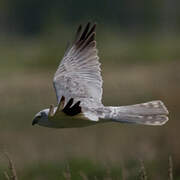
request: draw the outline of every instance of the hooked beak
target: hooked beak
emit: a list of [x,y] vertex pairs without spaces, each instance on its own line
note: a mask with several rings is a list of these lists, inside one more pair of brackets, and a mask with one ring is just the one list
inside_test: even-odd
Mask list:
[[38,119],[35,117],[32,122],[32,126],[33,126],[38,123]]

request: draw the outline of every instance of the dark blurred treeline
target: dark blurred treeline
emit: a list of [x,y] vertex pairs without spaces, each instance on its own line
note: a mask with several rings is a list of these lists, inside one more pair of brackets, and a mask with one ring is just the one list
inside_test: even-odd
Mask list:
[[95,21],[99,23],[102,23],[108,26],[113,26],[121,28],[121,30],[126,32],[131,31],[139,32],[144,31],[159,30],[157,31],[177,32],[180,28],[180,13],[179,9],[180,5],[180,0],[137,0],[133,1],[127,0],[93,0],[89,1],[81,0],[50,0],[52,1],[46,0],[0,0],[0,32],[13,34],[34,35],[38,34],[42,32],[49,26],[64,25],[68,25],[80,23],[85,22],[88,20]]

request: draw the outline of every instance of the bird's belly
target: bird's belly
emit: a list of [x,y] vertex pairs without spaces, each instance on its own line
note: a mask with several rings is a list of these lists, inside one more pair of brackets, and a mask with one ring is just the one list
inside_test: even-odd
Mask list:
[[88,119],[89,118],[84,117],[84,115],[83,114],[79,114],[74,116],[69,116],[65,114],[63,116],[54,118],[50,120],[51,122],[51,127],[54,128],[73,128],[84,127],[94,125],[98,123],[97,121],[93,121]]

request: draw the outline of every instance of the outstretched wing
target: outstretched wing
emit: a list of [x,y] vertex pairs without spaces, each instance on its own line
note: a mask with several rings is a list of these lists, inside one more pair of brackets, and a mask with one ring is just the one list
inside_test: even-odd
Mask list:
[[96,23],[91,28],[89,22],[82,32],[82,26],[80,25],[77,31],[73,44],[67,49],[63,58],[54,76],[53,82],[58,102],[58,104],[62,96],[64,96],[66,103],[72,98],[76,101],[80,99],[87,98],[92,98],[96,101],[100,103],[102,98],[102,79],[100,71],[101,71],[100,67],[99,58],[97,54],[95,35]]

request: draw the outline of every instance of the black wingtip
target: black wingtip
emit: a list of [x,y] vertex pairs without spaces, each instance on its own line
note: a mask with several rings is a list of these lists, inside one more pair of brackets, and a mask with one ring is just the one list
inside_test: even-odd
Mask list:
[[[95,34],[97,23],[93,23],[93,24],[89,22],[88,22],[85,27],[83,31],[82,28],[82,26],[80,25],[77,31],[78,36],[78,38],[76,34],[76,39],[75,43],[77,48],[81,48],[81,50],[82,50],[88,46],[89,44],[95,40],[95,38],[96,32]],[[81,31],[82,29],[82,35],[81,33],[80,29]]]
[[80,101],[76,102],[71,108],[71,106],[73,103],[73,98],[71,98],[63,110],[64,113],[70,116],[73,116],[78,114],[81,113]]
[[85,28],[83,33],[82,34],[80,38],[80,42],[81,41],[85,39],[90,27],[90,22],[88,22]]
[[78,41],[82,28],[82,25],[80,24],[78,27],[77,32],[76,30],[75,41],[74,39],[75,43]]

